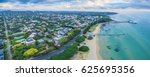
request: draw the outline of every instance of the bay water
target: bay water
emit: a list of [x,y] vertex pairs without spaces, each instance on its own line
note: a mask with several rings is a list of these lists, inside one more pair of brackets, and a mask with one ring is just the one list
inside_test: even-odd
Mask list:
[[[108,60],[143,60],[150,60],[150,12],[134,12],[132,13],[121,13],[111,16],[114,20],[121,21],[123,22],[121,23],[109,23],[101,27],[101,29],[99,35],[99,42],[100,52],[99,52],[103,59]],[[132,23],[128,23],[129,20],[138,22],[136,23],[138,24]]]

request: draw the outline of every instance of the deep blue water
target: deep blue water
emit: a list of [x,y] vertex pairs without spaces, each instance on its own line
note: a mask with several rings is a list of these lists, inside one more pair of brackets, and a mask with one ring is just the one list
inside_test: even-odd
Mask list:
[[145,13],[139,12],[134,13],[122,14],[113,15],[112,18],[116,19],[114,20],[124,21],[133,20],[138,22],[138,24],[124,23],[110,23],[103,27],[101,27],[101,30],[99,36],[100,51],[100,55],[101,55],[103,59],[110,60],[110,59],[121,60],[150,60],[150,12],[143,12]]

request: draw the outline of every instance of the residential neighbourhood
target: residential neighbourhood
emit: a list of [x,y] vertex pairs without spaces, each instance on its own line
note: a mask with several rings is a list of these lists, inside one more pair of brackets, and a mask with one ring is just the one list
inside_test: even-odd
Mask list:
[[[60,48],[71,40],[75,38],[74,37],[80,34],[81,35],[83,35],[79,32],[81,32],[92,23],[95,22],[96,22],[106,17],[105,15],[101,15],[101,13],[98,15],[92,15],[81,13],[75,13],[77,14],[71,13],[58,12],[38,11],[4,11],[0,12],[0,55],[0,59],[11,59],[20,60],[29,59],[36,56],[43,55],[58,49]],[[90,34],[91,36],[91,33],[87,33]],[[61,50],[59,51],[64,51],[62,50]]]
[[4,28],[2,27],[3,23],[2,16],[0,16],[0,60],[3,60],[4,58],[4,47],[3,49],[4,45],[4,37],[3,39],[4,33],[3,32]]

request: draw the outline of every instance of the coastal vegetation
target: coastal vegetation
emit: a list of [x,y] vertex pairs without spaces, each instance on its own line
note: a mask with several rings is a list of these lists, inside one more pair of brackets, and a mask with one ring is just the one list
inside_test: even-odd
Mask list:
[[[84,36],[78,36],[75,41],[77,42],[73,43],[73,45],[72,45],[67,48],[61,53],[57,55],[51,57],[50,60],[68,60],[74,56],[78,51],[84,52],[88,52],[90,50],[88,46],[82,46],[78,48],[78,45],[79,47],[81,43],[84,42],[86,37]],[[84,34],[89,31],[94,31],[95,29],[98,25],[98,23],[107,22],[111,21],[111,19],[107,16],[104,17],[104,18],[92,23],[84,29],[83,34]],[[79,32],[78,31],[74,32],[76,31],[72,31],[68,33],[68,37],[75,35],[77,35]],[[62,42],[66,42],[66,39],[62,38],[61,41]],[[91,39],[93,38],[89,38],[87,39]]]
[[68,60],[73,57],[76,52],[77,54],[78,49],[78,45],[75,43],[72,44],[72,45],[68,47],[61,53],[57,55],[51,57],[50,60]]
[[88,40],[92,40],[94,38],[92,37],[87,37]]
[[66,37],[64,37],[59,40],[58,41],[62,44],[64,44],[68,42]]
[[78,49],[80,50],[78,51],[87,52],[90,50],[88,46],[82,46]]
[[78,36],[76,40],[77,43],[81,43],[85,41],[85,36]]
[[108,16],[103,16],[102,18],[97,20],[97,21],[91,23],[84,29],[83,34],[86,34],[89,30],[90,32],[91,27],[92,27],[99,23],[102,23],[111,21],[110,17]]
[[88,30],[91,32],[93,32],[96,28],[98,25],[98,24],[94,25]]
[[74,42],[71,46],[67,47],[64,51],[61,51],[63,52],[59,54],[51,57],[50,60],[68,60],[72,58],[77,52],[78,54],[78,51],[87,52],[90,50],[88,46],[83,46],[79,47],[81,43],[85,41],[85,36],[79,36],[76,38],[76,42]]

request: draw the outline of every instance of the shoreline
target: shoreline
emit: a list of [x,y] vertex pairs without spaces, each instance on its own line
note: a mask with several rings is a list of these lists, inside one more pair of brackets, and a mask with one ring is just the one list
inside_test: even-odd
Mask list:
[[100,54],[99,51],[100,53],[100,49],[99,45],[100,47],[99,42],[99,38],[98,33],[99,35],[100,27],[105,23],[99,23],[96,27],[94,31],[92,33],[96,36],[92,38],[94,39],[90,40],[86,39],[82,44],[86,43],[86,45],[90,48],[89,52],[82,52],[78,51],[78,53],[74,55],[71,59],[72,60],[103,60],[103,59]]
[[88,45],[90,49],[88,54],[86,58],[86,60],[103,60],[102,56],[101,58],[99,51],[100,53],[99,40],[98,35],[100,30],[100,26],[101,27],[103,23],[102,23],[98,24],[98,25],[94,31],[93,30],[93,34],[96,36],[92,38],[94,39],[90,40],[87,40],[85,41],[87,45],[87,47]]

